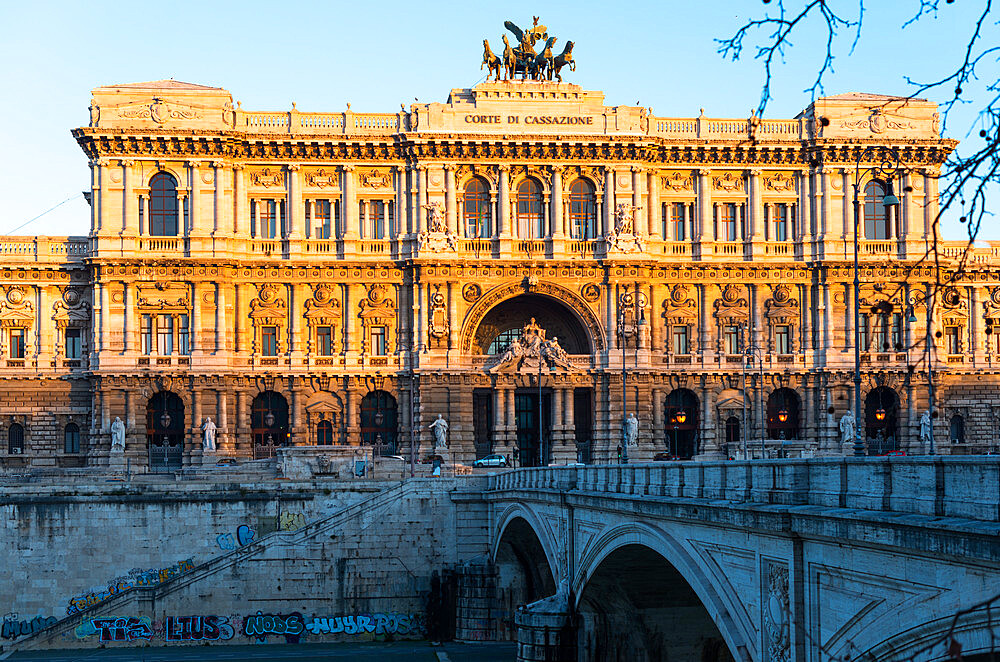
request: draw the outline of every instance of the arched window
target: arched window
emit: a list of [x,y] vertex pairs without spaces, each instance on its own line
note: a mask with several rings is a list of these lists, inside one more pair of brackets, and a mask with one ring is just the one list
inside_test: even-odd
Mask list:
[[79,453],[80,449],[80,430],[78,425],[71,422],[66,425],[64,429],[64,453]]
[[316,441],[316,445],[333,445],[333,426],[331,421],[327,420],[322,420],[317,424]]
[[768,397],[766,413],[767,417],[767,432],[768,438],[778,440],[794,440],[799,438],[800,398],[795,391],[786,387],[775,389]]
[[487,238],[492,235],[491,210],[488,187],[480,177],[475,177],[468,182],[465,188],[463,208],[465,232],[468,238]]
[[539,239],[544,237],[544,225],[542,191],[541,186],[534,179],[526,179],[518,185],[516,200],[516,209],[518,237],[524,239]]
[[8,454],[22,454],[24,451],[24,430],[23,426],[17,423],[13,423],[8,430]]
[[596,237],[597,211],[595,190],[592,185],[584,179],[576,179],[570,187],[570,234],[573,239],[588,240]]
[[872,180],[865,186],[864,213],[864,235],[866,239],[881,240],[891,239],[891,223],[889,209],[884,203],[885,191],[885,186],[882,181]]
[[955,414],[950,421],[950,436],[952,443],[965,443],[964,434],[964,418],[959,414]]
[[158,172],[150,181],[148,234],[152,236],[176,236],[178,232],[178,208],[177,183],[173,176],[165,172]]

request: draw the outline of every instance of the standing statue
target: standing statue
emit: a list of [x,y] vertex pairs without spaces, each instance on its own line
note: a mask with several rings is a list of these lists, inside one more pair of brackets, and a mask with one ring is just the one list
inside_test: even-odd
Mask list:
[[930,443],[932,428],[931,416],[929,411],[925,411],[921,416],[920,421],[920,441],[923,443]]
[[115,420],[111,425],[110,429],[111,433],[111,451],[120,450],[124,453],[125,447],[125,436],[126,432],[124,424],[119,417],[116,416]]
[[841,434],[841,443],[853,443],[856,435],[856,424],[855,417],[852,410],[848,410],[846,414],[840,419],[839,427]]
[[439,445],[446,445],[446,437],[449,427],[448,423],[440,413],[436,420],[428,426],[434,432],[434,449]]
[[630,413],[625,422],[625,438],[628,446],[637,446],[639,422],[634,413]]
[[203,433],[203,451],[216,451],[216,433],[217,427],[210,417],[207,417],[202,427]]

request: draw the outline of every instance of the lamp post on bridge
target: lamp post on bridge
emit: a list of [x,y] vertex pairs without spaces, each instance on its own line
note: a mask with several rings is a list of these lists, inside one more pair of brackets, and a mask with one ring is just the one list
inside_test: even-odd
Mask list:
[[[884,183],[886,193],[881,204],[886,208],[894,208],[899,206],[899,199],[893,194],[892,183],[899,170],[900,157],[897,148],[883,145],[870,145],[859,151],[857,158],[853,183],[854,245],[854,316],[853,332],[855,336],[852,340],[854,346],[855,362],[854,377],[855,423],[854,456],[862,456],[866,453],[862,438],[861,413],[861,367],[859,335],[860,303],[859,236],[859,226],[861,214],[859,192],[863,178],[870,177],[870,183]],[[862,162],[873,164],[862,168]]]

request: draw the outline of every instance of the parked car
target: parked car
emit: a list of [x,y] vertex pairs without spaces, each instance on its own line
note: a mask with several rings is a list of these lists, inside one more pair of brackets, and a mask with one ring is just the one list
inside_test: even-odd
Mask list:
[[498,454],[492,454],[480,459],[473,461],[473,467],[507,467],[508,463],[507,459],[504,455]]

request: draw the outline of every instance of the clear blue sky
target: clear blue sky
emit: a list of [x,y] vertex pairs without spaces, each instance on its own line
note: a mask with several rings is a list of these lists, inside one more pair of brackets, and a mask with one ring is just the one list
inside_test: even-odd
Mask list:
[[[765,7],[759,0],[631,2],[396,2],[242,2],[177,0],[171,3],[93,2],[0,2],[0,24],[6,28],[0,47],[0,85],[6,99],[0,106],[0,182],[5,202],[0,217],[0,234],[87,234],[90,214],[79,192],[88,187],[87,161],[68,132],[87,123],[90,90],[100,85],[170,78],[226,88],[250,110],[283,110],[294,101],[301,111],[339,111],[348,101],[357,112],[397,110],[400,103],[444,101],[451,88],[472,86],[482,78],[480,66],[483,37],[498,47],[506,18],[526,26],[537,13],[560,49],[565,39],[574,40],[578,69],[564,78],[590,89],[605,90],[607,103],[652,106],[656,115],[695,116],[702,107],[710,117],[746,117],[759,100],[763,69],[752,58],[733,64],[719,56],[715,39],[729,36],[752,13],[759,16]],[[929,79],[942,75],[963,47],[980,2],[965,0],[947,6],[940,16],[900,29],[919,4],[917,0],[867,0],[864,33],[853,55],[847,53],[853,35],[843,34],[835,67],[826,84],[826,94],[860,91],[903,95],[911,91],[902,76]],[[808,88],[820,62],[819,33],[813,25],[797,39],[779,70],[766,117],[792,117],[809,103]],[[949,136],[964,139],[975,113],[964,108],[951,121]],[[72,201],[15,232],[26,221],[71,196]],[[965,228],[948,222],[945,236],[961,239]],[[858,0],[842,0],[846,15],[856,15]],[[1000,239],[1000,229],[985,228],[980,238]],[[789,7],[799,7],[802,0],[786,0]]]

